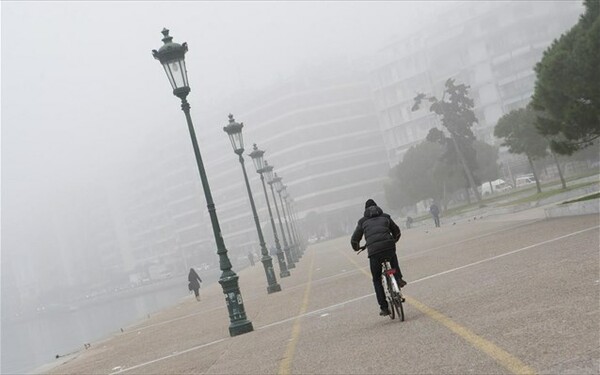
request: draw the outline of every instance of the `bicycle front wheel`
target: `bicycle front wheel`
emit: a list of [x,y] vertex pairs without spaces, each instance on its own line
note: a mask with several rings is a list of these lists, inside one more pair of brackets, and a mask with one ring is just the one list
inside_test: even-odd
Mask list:
[[405,320],[404,312],[403,308],[402,297],[399,293],[395,293],[393,299],[394,301],[392,310],[396,310],[396,311],[401,322]]

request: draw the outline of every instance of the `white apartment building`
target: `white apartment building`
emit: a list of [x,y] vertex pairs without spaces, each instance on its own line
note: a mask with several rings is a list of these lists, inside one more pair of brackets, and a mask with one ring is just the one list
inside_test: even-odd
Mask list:
[[450,78],[470,86],[470,94],[475,103],[475,113],[479,121],[473,129],[477,137],[489,143],[494,143],[493,129],[500,117],[514,109],[525,106],[533,93],[535,79],[534,66],[541,59],[543,52],[555,38],[575,24],[583,8],[582,3],[573,1],[553,2],[532,1],[514,2],[462,2],[411,35],[397,40],[383,48],[375,59],[371,72],[371,82],[381,128],[384,136],[388,159],[390,166],[397,164],[408,149],[424,139],[430,128],[439,125],[436,115],[430,113],[427,105],[415,112],[411,112],[414,97],[420,92],[441,98],[446,80]]

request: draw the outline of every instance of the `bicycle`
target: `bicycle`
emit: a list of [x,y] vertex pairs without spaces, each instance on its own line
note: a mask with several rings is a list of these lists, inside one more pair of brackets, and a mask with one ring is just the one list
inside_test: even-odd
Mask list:
[[[397,312],[400,322],[405,320],[403,305],[405,299],[402,295],[401,290],[398,286],[397,280],[393,275],[398,271],[391,267],[390,259],[382,259],[382,272],[381,277],[382,283],[388,304],[388,308],[390,312],[390,318],[394,320]],[[366,248],[366,245],[359,247],[358,254]]]

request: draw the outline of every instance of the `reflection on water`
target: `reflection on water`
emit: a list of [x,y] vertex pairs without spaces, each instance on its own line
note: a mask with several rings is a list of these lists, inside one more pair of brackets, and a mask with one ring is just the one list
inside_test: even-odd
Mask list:
[[27,320],[2,320],[1,374],[20,374],[27,373],[42,365],[54,361],[57,354],[63,355],[83,349],[84,343],[90,343],[108,336],[152,313],[179,302],[188,295],[187,281],[177,279],[172,282],[153,286],[108,300],[96,303],[89,303],[73,311],[61,312],[45,312]]

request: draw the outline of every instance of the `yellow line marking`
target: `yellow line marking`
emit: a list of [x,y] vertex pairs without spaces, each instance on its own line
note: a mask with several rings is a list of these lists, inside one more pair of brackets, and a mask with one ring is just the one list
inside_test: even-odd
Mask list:
[[[428,316],[437,321],[471,344],[477,349],[485,353],[513,374],[535,374],[535,370],[493,343],[477,335],[468,329],[460,325],[444,315],[413,298],[403,294],[409,304]],[[345,256],[366,276],[371,280],[371,274],[363,268],[353,259],[346,253],[339,251]]]
[[302,316],[307,310],[311,286],[314,264],[315,252],[311,251],[311,262],[309,267],[308,280],[299,314],[299,316],[295,319],[290,340],[288,344],[283,358],[281,362],[278,374],[283,375],[291,374],[291,366],[297,343],[299,338],[301,321]]
[[458,324],[439,312],[410,297],[405,295],[407,302],[428,316],[437,321],[470,343],[476,348],[485,353],[501,365],[514,374],[535,374],[535,370],[525,364],[517,358],[513,356],[493,343],[477,335],[468,329]]

